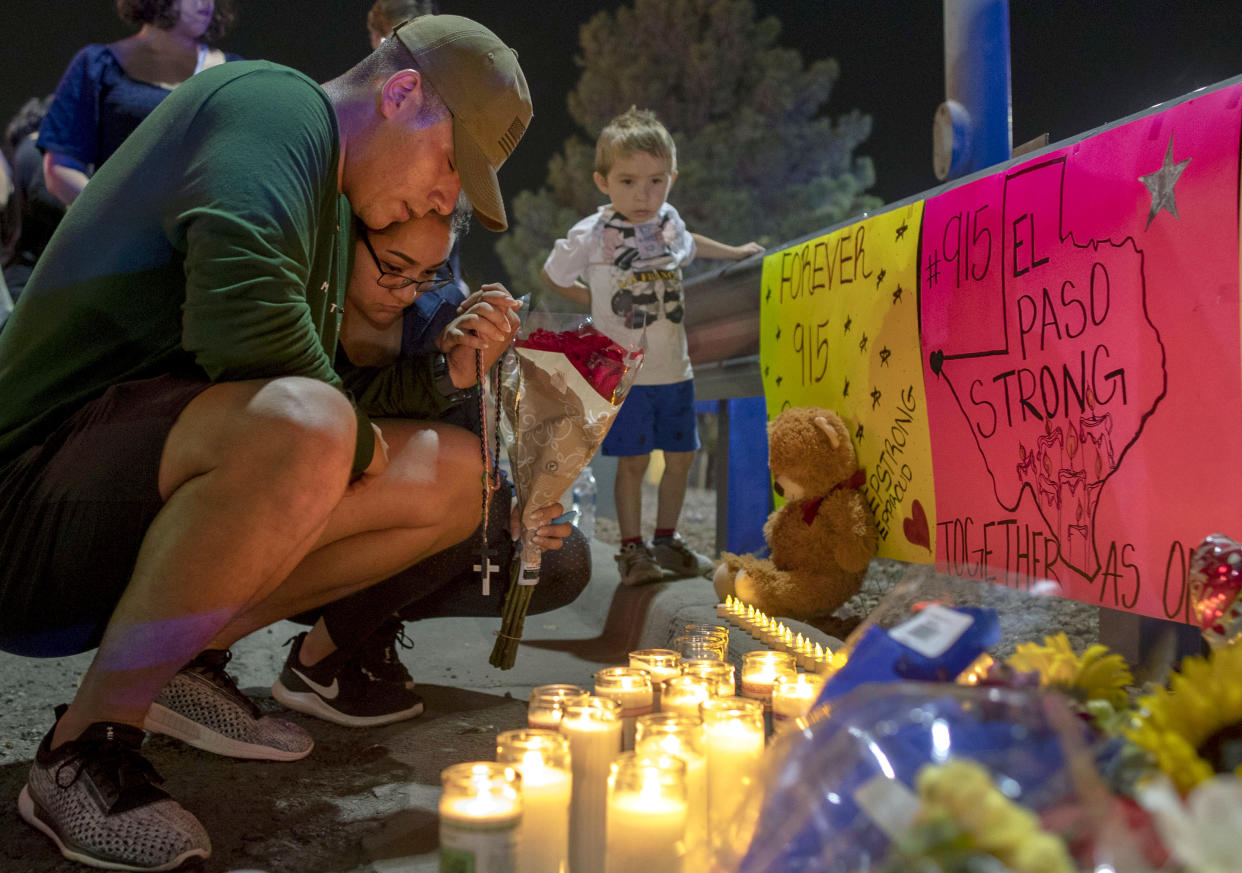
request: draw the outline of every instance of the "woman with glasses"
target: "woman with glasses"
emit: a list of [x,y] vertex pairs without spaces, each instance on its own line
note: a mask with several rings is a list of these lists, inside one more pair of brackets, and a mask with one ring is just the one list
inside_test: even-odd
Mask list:
[[[461,391],[437,388],[439,361],[452,354],[474,356],[474,348],[485,348],[484,366],[490,365],[497,340],[507,344],[517,326],[517,303],[501,285],[486,285],[464,299],[446,262],[451,247],[469,222],[469,212],[459,208],[450,218],[435,213],[374,233],[359,225],[353,266],[341,327],[335,366],[362,409],[375,416],[435,419],[481,433],[478,388]],[[485,597],[476,567],[480,561],[480,533],[362,591],[294,619],[313,628],[295,641],[272,695],[290,708],[342,725],[366,728],[419,716],[424,706],[396,646],[411,646],[403,632],[404,621],[441,616],[498,617],[509,574],[503,570],[514,557],[517,517],[509,512],[513,492],[506,482],[490,506],[488,540],[497,568]],[[583,535],[567,523],[551,523],[563,510],[559,503],[541,509],[538,543],[548,550],[531,612],[544,612],[569,603],[583,590],[590,577],[589,547]],[[335,669],[312,676],[309,684],[302,652],[312,652],[326,641],[336,648]]]

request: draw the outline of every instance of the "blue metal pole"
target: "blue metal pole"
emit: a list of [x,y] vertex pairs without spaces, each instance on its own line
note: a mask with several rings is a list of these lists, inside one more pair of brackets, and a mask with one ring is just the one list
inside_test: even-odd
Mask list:
[[958,178],[1009,159],[1012,146],[1012,118],[1008,0],[944,0],[946,101],[937,109],[933,130],[933,162],[936,176],[943,181]]

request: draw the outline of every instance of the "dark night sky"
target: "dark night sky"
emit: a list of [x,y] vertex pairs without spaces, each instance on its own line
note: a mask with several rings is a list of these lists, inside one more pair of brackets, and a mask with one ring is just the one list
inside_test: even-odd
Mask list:
[[[1077,0],[1011,0],[1013,140],[1016,145],[1047,131],[1054,142],[1242,72],[1242,0]],[[878,180],[873,192],[889,202],[936,186],[931,169],[931,120],[944,92],[942,3],[937,0],[756,0],[760,14],[775,14],[783,23],[782,43],[799,49],[805,59],[834,56],[841,64],[841,79],[827,109],[834,114],[856,108],[873,117],[873,136],[859,151],[875,158]],[[515,0],[441,0],[439,8],[483,21],[518,50],[533,93],[536,114],[530,132],[500,176],[508,199],[516,191],[542,185],[548,160],[573,130],[564,99],[576,78],[577,27],[598,10],[616,8],[620,2],[519,2]],[[322,82],[345,69],[367,50],[364,16],[372,0],[238,0],[240,25],[222,44],[250,58],[264,58],[295,66]],[[121,38],[127,32],[114,14],[112,0],[7,0],[0,20],[5,46],[0,86],[0,118],[8,119],[25,97],[53,90],[66,63],[79,46]]]

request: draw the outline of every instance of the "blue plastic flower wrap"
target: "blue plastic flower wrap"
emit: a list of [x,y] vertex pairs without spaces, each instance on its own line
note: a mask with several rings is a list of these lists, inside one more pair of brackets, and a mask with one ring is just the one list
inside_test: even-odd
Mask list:
[[[1083,728],[1058,697],[1037,692],[926,682],[897,681],[864,683],[818,707],[805,728],[780,735],[769,750],[766,788],[748,849],[734,869],[738,873],[856,873],[907,868],[893,857],[895,843],[917,814],[916,782],[923,767],[964,759],[981,764],[999,793],[1037,815],[1059,809],[1072,809],[1073,839],[1087,838],[1098,829],[1090,811],[1106,809],[1083,740]],[[924,866],[920,870],[947,870],[951,867]]]

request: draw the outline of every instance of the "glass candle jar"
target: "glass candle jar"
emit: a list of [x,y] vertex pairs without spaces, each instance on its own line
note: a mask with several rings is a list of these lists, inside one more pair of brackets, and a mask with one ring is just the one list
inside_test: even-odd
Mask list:
[[758,701],[745,698],[711,698],[700,705],[706,751],[709,804],[709,829],[715,842],[729,833],[734,818],[749,792],[753,789],[760,775],[760,764],[764,750],[765,734],[763,705]]
[[686,871],[705,871],[710,869],[710,848],[708,838],[708,788],[702,719],[674,713],[662,712],[639,717],[636,726],[635,752],[640,755],[669,755],[680,759],[686,766],[687,820],[686,833]]
[[607,818],[607,847],[604,873],[683,873],[687,815],[686,765],[680,758],[664,755],[640,755],[628,751],[613,762],[609,779]]
[[503,732],[497,736],[496,761],[516,769],[521,777],[523,808],[522,821],[518,828],[516,866],[517,873],[567,873],[569,818],[572,785],[569,740],[556,731],[528,729]]
[[673,648],[680,653],[683,659],[714,659],[723,661],[727,659],[729,633],[727,628],[714,625],[690,623],[684,626],[674,639]]
[[565,706],[574,703],[581,703],[591,696],[589,692],[577,686],[565,684],[553,684],[534,687],[530,694],[528,710],[528,726],[532,728],[552,730],[557,730]]
[[558,729],[569,741],[573,778],[570,815],[570,871],[602,871],[604,867],[608,782],[612,761],[621,751],[622,724],[619,704],[612,700],[591,696],[586,701],[567,705]]
[[466,762],[446,768],[441,774],[443,788],[439,804],[440,867],[441,871],[467,869],[494,873],[514,873],[516,866],[517,831],[522,817],[521,777],[514,768],[495,762]]
[[620,705],[622,722],[622,749],[628,750],[633,748],[634,736],[634,718],[652,712],[654,694],[650,675],[644,670],[627,667],[608,667],[595,672],[595,695],[616,701]]
[[778,676],[772,685],[772,713],[774,729],[779,729],[790,724],[807,713],[822,689],[825,681],[825,677],[808,673],[799,673],[792,676],[786,675]]
[[661,707],[663,712],[671,712],[698,718],[700,703],[716,695],[717,683],[697,676],[683,675],[666,680],[662,685],[661,694]]
[[778,676],[797,676],[797,666],[794,656],[788,652],[768,651],[756,651],[744,653],[741,673],[742,695],[762,702],[767,710],[771,709],[772,686]]
[[719,696],[730,697],[736,694],[735,670],[732,664],[716,659],[691,659],[682,661],[682,675],[692,675],[701,677],[715,683],[715,692],[713,696]]
[[651,676],[653,691],[653,710],[658,711],[660,707],[660,691],[662,682],[680,674],[681,656],[679,652],[669,649],[646,649],[629,652],[629,667],[644,670]]

